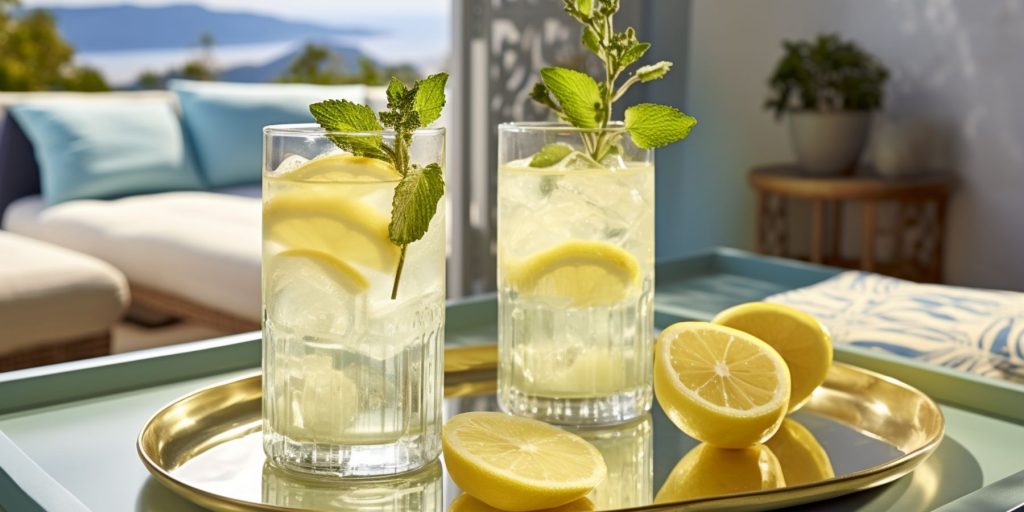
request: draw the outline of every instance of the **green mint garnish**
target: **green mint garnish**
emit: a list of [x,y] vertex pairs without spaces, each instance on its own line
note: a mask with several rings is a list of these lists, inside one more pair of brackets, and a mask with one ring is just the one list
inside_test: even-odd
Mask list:
[[[650,48],[652,44],[639,41],[633,28],[618,32],[614,31],[613,16],[619,9],[619,0],[563,0],[565,11],[583,25],[581,43],[604,63],[604,79],[600,84],[585,73],[558,67],[544,68],[541,72],[541,81],[535,85],[530,95],[532,99],[552,110],[560,119],[576,127],[585,129],[606,128],[610,125],[613,105],[635,84],[660,79],[669,72],[672,62],[663,61],[635,69],[622,84],[616,84],[630,66],[636,63]],[[637,146],[646,149],[660,147],[685,138],[696,123],[696,119],[668,106],[643,103],[627,109],[625,127]],[[609,155],[622,150],[617,135],[603,132],[583,133],[583,144],[590,157],[599,163]]]
[[670,106],[647,103],[630,106],[625,111],[625,125],[637,146],[645,148],[654,148],[666,145],[686,137],[694,124],[692,117],[686,115]]
[[396,133],[393,145],[385,143],[382,137],[352,136],[333,134],[328,136],[335,145],[356,155],[378,159],[391,164],[402,176],[395,189],[388,239],[402,250],[395,273],[391,298],[396,299],[408,245],[422,238],[427,231],[444,191],[443,171],[439,163],[431,163],[422,167],[410,163],[409,147],[415,130],[429,125],[438,118],[445,104],[444,88],[448,77],[447,73],[437,73],[417,82],[410,88],[396,78],[392,78],[387,88],[388,108],[375,116],[371,108],[344,100],[328,100],[310,105],[310,111],[321,127],[330,132],[382,132],[385,127],[390,128]]
[[563,143],[554,143],[543,146],[539,152],[534,155],[529,164],[530,167],[550,167],[557,164],[574,151],[571,145]]

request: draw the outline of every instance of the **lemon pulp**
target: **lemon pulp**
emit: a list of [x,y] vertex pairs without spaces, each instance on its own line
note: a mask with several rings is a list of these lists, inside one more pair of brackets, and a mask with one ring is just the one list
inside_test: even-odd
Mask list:
[[536,510],[564,505],[583,497],[604,480],[607,470],[600,452],[580,437],[539,421],[493,412],[472,412],[456,415],[442,428],[442,444],[446,466],[451,477],[462,490],[491,506],[508,511]]
[[740,448],[763,442],[779,428],[788,406],[790,390],[790,374],[785,362],[769,345],[745,332],[706,322],[683,322],[672,325],[659,335],[655,354],[654,385],[657,399],[671,420],[682,430],[696,439],[724,448]]

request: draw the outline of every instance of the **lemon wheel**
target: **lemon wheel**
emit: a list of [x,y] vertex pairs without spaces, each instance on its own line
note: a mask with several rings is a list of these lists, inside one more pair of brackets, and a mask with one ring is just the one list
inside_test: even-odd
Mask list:
[[565,505],[583,497],[604,480],[607,470],[600,451],[578,436],[542,422],[495,412],[472,412],[456,415],[442,428],[442,443],[446,466],[451,477],[462,490],[490,506],[509,511],[520,511],[550,508]]
[[298,189],[294,189],[274,196],[265,203],[263,218],[264,237],[289,249],[300,249],[313,250],[332,255],[350,264],[356,264],[380,271],[391,271],[396,267],[400,250],[388,238],[389,218],[365,203],[343,196],[312,193]]
[[573,307],[584,307],[610,305],[625,299],[637,286],[642,271],[635,257],[625,250],[607,242],[575,240],[563,243],[535,254],[513,265],[508,270],[508,280],[525,296],[567,299]]
[[744,448],[765,441],[778,430],[788,407],[790,391],[790,375],[784,360],[768,345],[750,334],[724,326],[705,322],[683,322],[672,325],[659,335],[656,348],[654,372],[654,388],[659,403],[673,422],[682,430],[694,438],[722,448]]

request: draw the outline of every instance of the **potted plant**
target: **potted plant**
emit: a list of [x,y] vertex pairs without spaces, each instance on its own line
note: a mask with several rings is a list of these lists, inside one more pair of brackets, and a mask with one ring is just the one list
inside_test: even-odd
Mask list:
[[833,175],[853,171],[867,140],[872,111],[877,109],[883,104],[883,86],[889,75],[888,70],[873,56],[851,41],[844,41],[836,34],[822,34],[812,41],[783,41],[785,53],[777,65],[769,81],[771,92],[765,106],[775,112],[777,119],[787,113],[791,140],[798,162],[808,173]]

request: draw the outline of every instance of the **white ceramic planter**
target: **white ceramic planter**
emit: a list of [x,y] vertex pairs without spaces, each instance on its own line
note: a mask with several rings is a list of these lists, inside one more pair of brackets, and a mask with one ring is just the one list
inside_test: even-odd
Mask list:
[[845,111],[829,112],[807,111],[794,111],[788,113],[791,142],[799,164],[808,173],[820,175],[839,175],[851,170],[856,166],[868,138],[871,118],[871,113],[867,111]]

